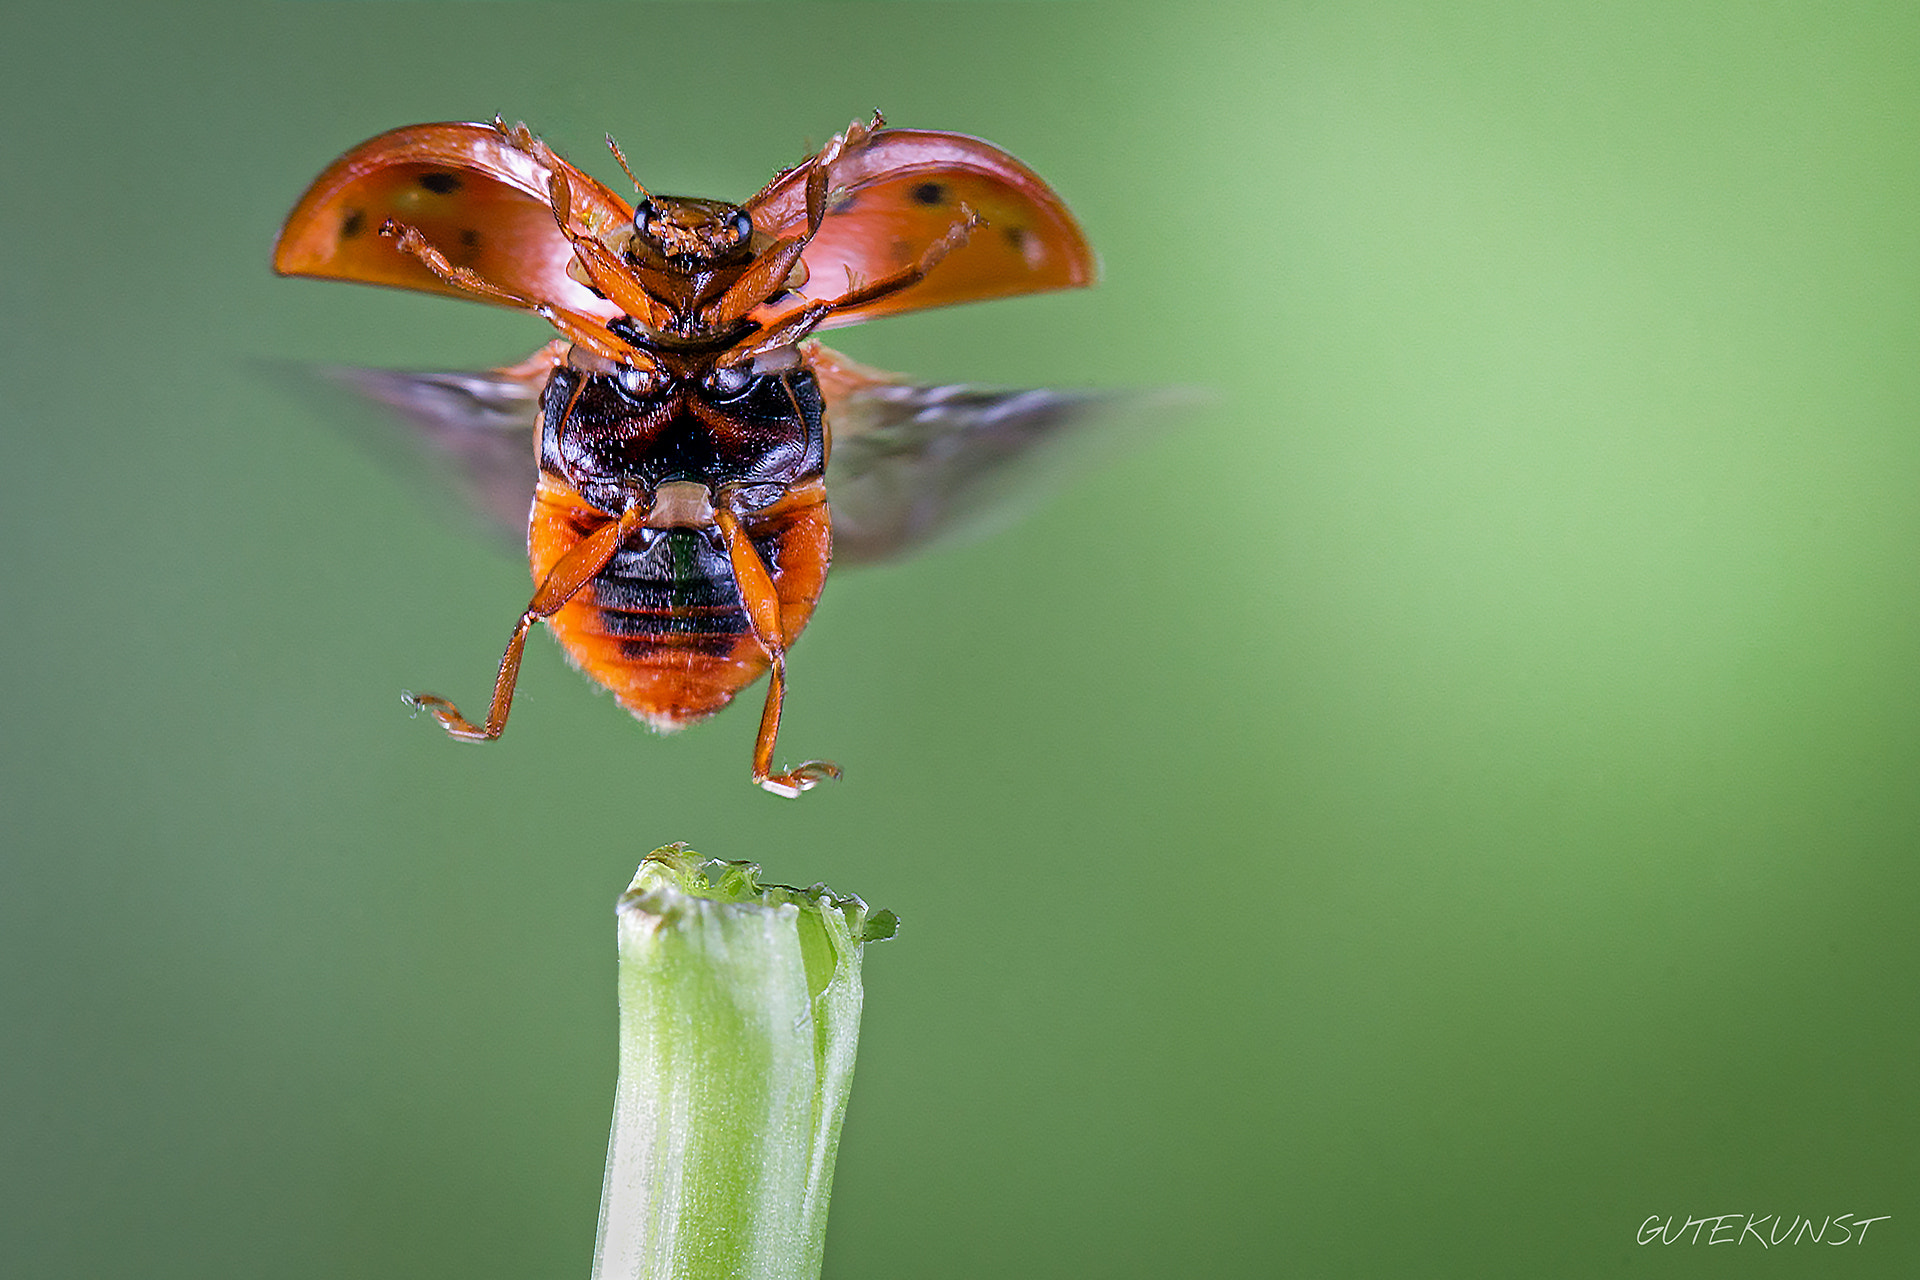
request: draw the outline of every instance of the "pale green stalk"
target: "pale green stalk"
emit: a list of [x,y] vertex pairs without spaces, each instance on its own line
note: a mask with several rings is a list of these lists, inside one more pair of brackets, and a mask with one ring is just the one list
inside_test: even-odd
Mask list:
[[830,1182],[852,1075],[861,1006],[860,966],[863,943],[893,936],[896,918],[818,885],[806,890],[760,884],[754,864],[705,862],[681,845],[650,854],[618,906],[620,1036],[618,1082],[593,1275],[596,1280],[707,1280],[718,1277],[812,1280],[821,1272]]

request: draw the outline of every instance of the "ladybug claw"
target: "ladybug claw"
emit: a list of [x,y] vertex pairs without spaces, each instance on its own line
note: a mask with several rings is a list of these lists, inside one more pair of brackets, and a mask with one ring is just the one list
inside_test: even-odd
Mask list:
[[468,721],[450,701],[433,694],[420,694],[409,691],[402,691],[402,700],[411,710],[415,718],[422,711],[429,713],[450,736],[463,741],[482,741],[498,735]]
[[837,779],[841,776],[841,769],[830,761],[814,760],[805,762],[786,772],[755,779],[766,791],[788,798],[795,798],[824,780]]

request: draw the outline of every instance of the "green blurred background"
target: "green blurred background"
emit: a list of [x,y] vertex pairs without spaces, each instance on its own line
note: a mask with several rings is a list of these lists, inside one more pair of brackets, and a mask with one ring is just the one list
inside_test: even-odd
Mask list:
[[[831,1277],[1920,1275],[1915,917],[1920,913],[1920,503],[1920,20],[1911,6],[1648,4],[1029,4],[20,6],[6,18],[4,242],[5,845],[0,884],[0,1272],[18,1277],[584,1276],[614,1079],[613,901],[646,849],[674,839],[898,910],[903,937],[869,954],[866,1037],[835,1188]],[[1213,403],[1147,433],[1011,531],[901,566],[837,576],[796,656],[785,754],[832,756],[848,777],[792,804],[747,785],[752,710],[657,741],[535,641],[510,735],[487,750],[455,745],[399,705],[403,686],[481,701],[527,577],[344,431],[335,408],[275,382],[273,360],[474,368],[518,358],[545,337],[533,319],[435,298],[272,278],[266,254],[290,202],[336,153],[392,125],[505,113],[606,178],[609,129],[656,190],[738,196],[875,106],[898,125],[965,130],[1007,145],[1068,197],[1105,260],[1099,289],[899,318],[840,335],[855,357],[940,380],[1212,388]],[[1845,1248],[1635,1244],[1644,1219],[1730,1214],[1893,1216]]]

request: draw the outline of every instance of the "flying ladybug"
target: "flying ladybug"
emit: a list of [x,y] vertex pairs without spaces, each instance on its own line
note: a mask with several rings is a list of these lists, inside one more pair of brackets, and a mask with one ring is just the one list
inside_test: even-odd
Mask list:
[[348,380],[396,409],[463,472],[468,489],[502,518],[524,523],[535,591],[510,636],[482,722],[435,694],[406,695],[458,740],[493,740],[505,729],[528,629],[545,621],[571,662],[657,731],[673,731],[713,714],[764,672],[770,678],[751,766],[755,783],[790,798],[841,771],[821,759],[776,769],[775,748],[787,686],[787,652],[812,615],[832,561],[871,561],[916,547],[965,516],[1001,470],[1088,415],[1099,395],[918,385],[861,366],[812,340],[817,331],[919,308],[1092,284],[1096,259],[1066,205],[1037,175],[998,147],[961,134],[886,128],[879,116],[852,126],[742,203],[649,194],[607,139],[638,195],[632,203],[561,158],[522,124],[446,123],[403,127],[359,144],[324,171],[290,213],[274,253],[276,271],[440,293],[534,312],[560,335],[522,363],[477,374],[353,370]]

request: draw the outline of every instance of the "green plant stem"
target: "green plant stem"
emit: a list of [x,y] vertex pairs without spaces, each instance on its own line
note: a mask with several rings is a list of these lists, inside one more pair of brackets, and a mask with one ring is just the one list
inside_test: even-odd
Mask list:
[[618,1083],[593,1274],[596,1280],[818,1277],[822,1266],[829,1191],[841,1124],[850,1088],[862,1001],[860,967],[863,943],[893,935],[895,917],[818,886],[805,890],[760,884],[754,864],[706,862],[680,845],[649,854],[618,906],[620,1034]]

